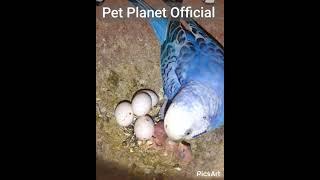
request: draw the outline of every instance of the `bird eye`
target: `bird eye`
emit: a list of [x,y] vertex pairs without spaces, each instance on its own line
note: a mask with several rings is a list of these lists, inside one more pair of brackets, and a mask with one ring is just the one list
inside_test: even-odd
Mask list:
[[185,136],[186,134],[187,136],[191,134],[192,130],[191,132],[191,129],[189,129],[185,132]]

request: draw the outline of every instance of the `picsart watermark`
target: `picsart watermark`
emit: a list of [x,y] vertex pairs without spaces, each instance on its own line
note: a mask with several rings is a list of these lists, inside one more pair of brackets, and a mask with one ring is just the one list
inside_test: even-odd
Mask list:
[[196,176],[201,176],[216,177],[220,177],[222,175],[220,171],[197,171],[196,174]]

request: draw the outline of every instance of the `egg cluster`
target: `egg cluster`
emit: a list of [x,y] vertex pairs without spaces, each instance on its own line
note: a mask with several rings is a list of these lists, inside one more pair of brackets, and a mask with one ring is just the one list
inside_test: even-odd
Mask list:
[[151,138],[154,132],[154,123],[152,118],[148,114],[152,108],[158,104],[159,99],[156,93],[151,90],[144,89],[138,91],[134,96],[131,102],[127,101],[123,101],[119,103],[115,109],[115,117],[118,124],[123,127],[126,127],[133,123],[134,123],[134,132],[136,136],[139,140],[146,140]]

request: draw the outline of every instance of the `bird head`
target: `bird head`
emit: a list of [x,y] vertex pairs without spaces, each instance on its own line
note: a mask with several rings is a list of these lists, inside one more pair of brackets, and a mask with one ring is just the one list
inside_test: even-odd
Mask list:
[[214,92],[206,87],[197,83],[191,83],[182,88],[174,98],[169,106],[164,119],[164,124],[165,130],[169,138],[176,141],[183,140],[188,140],[196,137],[206,132],[212,124],[212,118],[217,117],[217,113],[219,109],[220,100]]

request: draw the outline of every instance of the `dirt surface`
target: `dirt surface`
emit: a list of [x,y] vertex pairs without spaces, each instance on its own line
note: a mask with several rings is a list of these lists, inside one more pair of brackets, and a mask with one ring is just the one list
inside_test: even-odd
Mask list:
[[[162,102],[163,94],[160,70],[160,46],[149,25],[142,19],[103,19],[101,8],[106,6],[111,7],[121,7],[126,8],[129,3],[125,0],[106,0],[103,6],[97,7],[96,30],[96,100],[97,104],[96,117],[96,146],[97,168],[97,179],[187,179],[200,178],[196,176],[197,171],[220,171],[222,177],[224,177],[224,128],[205,134],[196,139],[190,141],[193,159],[191,163],[184,165],[172,156],[156,150],[145,148],[145,144],[138,144],[125,133],[127,130],[119,127],[116,122],[113,113],[117,103],[123,100],[131,100],[133,94],[138,90],[144,88],[148,88],[153,90],[160,96],[160,105]],[[211,19],[196,19],[198,23],[202,26],[224,46],[224,0],[216,0],[215,7],[215,18]],[[211,7],[212,5],[204,5],[201,0],[189,0],[184,3],[194,7],[206,6]],[[146,0],[152,5],[165,7],[165,5],[156,0]],[[153,108],[151,115],[156,115],[160,106]]]

